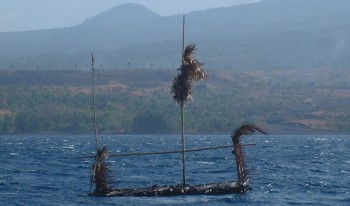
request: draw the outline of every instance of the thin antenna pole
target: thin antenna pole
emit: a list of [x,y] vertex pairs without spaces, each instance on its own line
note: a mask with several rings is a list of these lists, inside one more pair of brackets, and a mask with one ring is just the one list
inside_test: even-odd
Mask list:
[[181,61],[183,66],[184,62],[184,45],[185,31],[185,16],[183,16],[183,26],[182,41],[182,53],[181,57],[182,55],[182,60]]
[[98,147],[98,143],[97,126],[96,114],[95,103],[95,74],[94,61],[94,57],[92,53],[91,52],[92,70],[92,85],[93,101],[93,105],[94,121],[95,138],[96,148],[96,153],[97,155]]
[[184,127],[184,114],[183,109],[184,105],[182,101],[181,103],[181,120],[182,132],[181,136],[182,134],[182,155],[183,171],[183,185],[185,188],[186,184],[186,169],[185,152],[185,144]]
[[[185,144],[184,127],[184,114],[183,110],[184,106],[184,102],[182,100],[180,107],[181,105],[181,125],[182,131],[181,135],[182,139],[182,154],[183,172],[183,187],[187,186],[186,185],[186,168],[185,151]],[[183,16],[183,27],[182,44],[182,63],[181,68],[183,68],[184,64],[184,47],[185,29],[185,16]]]
[[[92,51],[91,54],[91,58],[92,76],[92,87],[93,101],[93,105],[94,121],[95,139],[96,147],[96,151],[95,160],[97,160],[98,148],[98,144],[97,127],[96,115],[95,102],[95,74],[94,61],[94,57]],[[93,167],[91,176],[90,177],[90,193],[92,193],[92,186],[95,176],[96,166],[96,162]]]

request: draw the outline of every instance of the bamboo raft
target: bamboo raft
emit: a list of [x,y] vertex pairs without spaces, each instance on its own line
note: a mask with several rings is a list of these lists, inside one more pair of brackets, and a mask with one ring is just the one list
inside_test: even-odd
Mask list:
[[[184,33],[185,17],[183,17],[183,31],[182,54],[182,63],[180,69],[177,69],[181,72],[175,77],[171,88],[171,92],[176,103],[180,105],[181,117],[181,128],[182,150],[178,151],[153,152],[120,154],[109,154],[106,145],[101,150],[98,146],[98,141],[96,121],[94,80],[95,74],[93,53],[91,53],[92,63],[91,61],[92,69],[93,103],[96,149],[96,156],[86,156],[80,158],[96,158],[92,168],[92,172],[90,180],[90,196],[101,196],[105,197],[120,196],[164,196],[187,195],[217,195],[224,194],[243,193],[250,189],[249,179],[247,178],[248,172],[245,162],[243,150],[243,146],[250,146],[253,144],[243,145],[240,142],[243,135],[250,135],[258,132],[266,134],[263,130],[256,126],[248,124],[240,127],[230,136],[234,145],[205,148],[190,149],[186,150],[185,146],[184,125],[184,106],[191,98],[191,93],[192,84],[200,80],[206,79],[208,74],[200,67],[205,64],[199,62],[193,55],[196,49],[196,45],[192,44],[184,48]],[[170,154],[172,153],[182,153],[183,183],[177,185],[163,186],[155,185],[145,188],[112,189],[109,182],[109,178],[110,170],[104,160],[110,156],[156,155],[157,154]],[[237,182],[222,182],[199,185],[190,185],[186,184],[186,170],[185,153],[213,149],[227,148],[231,147],[236,160],[237,172]],[[92,186],[94,182],[96,186],[93,192]]]
[[213,183],[201,185],[192,186],[190,185],[184,186],[181,184],[177,185],[163,186],[155,185],[151,187],[147,188],[120,189],[116,189],[105,193],[92,193],[88,195],[93,196],[109,197],[136,196],[155,197],[162,196],[166,196],[189,195],[219,195],[226,194],[243,193],[252,188],[250,186],[249,181],[241,186],[236,183],[223,182],[221,183]]
[[237,182],[219,182],[200,185],[194,185],[182,184],[165,186],[155,185],[143,188],[136,188],[112,189],[108,181],[108,174],[110,171],[104,161],[109,156],[123,156],[148,155],[178,153],[183,151],[152,152],[142,153],[116,154],[111,154],[109,155],[106,147],[104,147],[98,151],[97,156],[85,156],[79,158],[90,158],[95,157],[96,161],[93,167],[93,174],[90,180],[96,184],[96,188],[87,195],[91,196],[110,197],[135,196],[155,197],[164,196],[191,195],[211,195],[234,194],[241,194],[251,189],[250,181],[247,177],[249,171],[246,166],[243,150],[243,147],[255,145],[256,144],[241,144],[240,141],[243,135],[250,135],[259,132],[263,134],[267,134],[263,130],[253,125],[243,125],[234,132],[231,136],[234,145],[216,146],[216,147],[192,149],[186,150],[186,152],[191,152],[232,147],[234,149],[233,153],[236,159],[237,173]]

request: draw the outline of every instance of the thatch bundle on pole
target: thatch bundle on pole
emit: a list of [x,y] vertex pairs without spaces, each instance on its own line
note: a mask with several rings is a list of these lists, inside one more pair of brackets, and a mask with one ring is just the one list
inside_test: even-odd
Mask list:
[[207,78],[207,74],[205,72],[201,67],[203,64],[198,61],[193,55],[196,48],[196,44],[191,44],[186,47],[183,53],[182,64],[180,69],[180,73],[174,78],[173,83],[171,88],[171,92],[173,95],[173,99],[180,105],[181,113],[182,140],[182,146],[183,176],[183,186],[187,185],[186,184],[186,178],[185,149],[184,126],[184,115],[183,110],[184,106],[191,98],[191,88],[193,83],[200,80]]
[[263,134],[268,134],[260,128],[254,125],[248,124],[244,125],[243,125],[237,129],[235,131],[231,136],[232,142],[233,140],[235,159],[236,157],[237,173],[237,183],[240,187],[244,189],[244,183],[247,182],[248,169],[245,163],[245,158],[243,150],[243,146],[240,141],[243,135],[250,135],[256,133],[254,132],[259,132]]
[[92,167],[92,173],[90,179],[90,193],[92,193],[92,184],[95,183],[96,185],[96,189],[95,187],[94,193],[101,194],[109,192],[112,189],[109,184],[110,182],[110,170],[105,161],[108,157],[108,151],[106,146],[105,146],[101,149],[99,146],[97,128],[96,106],[95,101],[96,103],[95,94],[95,72],[94,64],[95,60],[93,55],[91,52],[91,56],[92,78],[92,86],[93,106],[94,124],[96,153],[95,158],[95,162]]
[[108,157],[108,151],[106,146],[105,145],[102,149],[98,149],[97,152],[95,159],[95,162],[92,169],[93,171],[91,178],[91,182],[93,182],[97,185],[94,191],[95,194],[105,194],[111,191],[112,191],[112,187],[109,185],[111,181],[110,169],[109,168],[105,161]]
[[180,69],[178,69],[182,72],[175,78],[174,77],[172,88],[171,86],[171,91],[173,95],[173,99],[180,105],[181,105],[188,102],[191,98],[191,92],[192,84],[197,81],[207,78],[206,72],[200,67],[205,64],[199,62],[193,55],[196,49],[196,44],[192,44],[187,46],[183,53],[183,62]]

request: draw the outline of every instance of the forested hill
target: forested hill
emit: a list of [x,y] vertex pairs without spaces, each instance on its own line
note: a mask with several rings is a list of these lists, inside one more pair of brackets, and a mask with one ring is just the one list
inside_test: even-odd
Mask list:
[[[333,68],[316,71],[291,70],[286,72],[274,71],[257,71],[235,72],[228,70],[208,70],[209,78],[194,86],[192,94],[193,100],[185,108],[185,115],[186,133],[203,133],[230,134],[232,130],[244,123],[253,123],[262,127],[271,134],[302,134],[326,132],[333,133],[350,133],[350,113],[349,109],[350,85],[350,70],[343,72]],[[92,133],[93,128],[91,82],[91,71],[8,71],[0,70],[0,134],[17,133]],[[174,69],[167,70],[131,69],[133,70],[97,70],[99,78],[96,78],[96,105],[98,121],[98,128],[100,133],[155,133],[178,134],[180,127],[179,107],[172,98],[170,91],[171,82],[178,72]]]
[[[197,43],[199,49],[198,56],[206,63],[206,67],[216,69],[220,68],[240,70],[255,69],[312,69],[324,67],[346,68],[350,66],[350,0],[263,0],[262,2],[225,8],[210,9],[186,14],[186,43]],[[109,10],[76,26],[67,28],[20,32],[0,33],[0,69],[30,70],[84,70],[89,68],[89,60],[91,50],[97,56],[98,67],[106,69],[145,68],[161,69],[168,68],[176,68],[179,64],[181,49],[182,25],[182,15],[161,16],[142,6],[133,4],[125,4]]]

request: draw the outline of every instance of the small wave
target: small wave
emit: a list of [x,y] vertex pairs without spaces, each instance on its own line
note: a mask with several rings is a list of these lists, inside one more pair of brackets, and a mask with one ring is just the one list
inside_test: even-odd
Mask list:
[[66,149],[74,149],[74,145],[70,145],[66,146],[61,147],[63,148]]
[[268,193],[276,193],[281,192],[277,189],[273,188],[269,190],[268,189]]
[[314,138],[314,141],[321,141],[321,142],[325,141],[329,141],[331,139],[320,137],[316,137],[318,138]]
[[10,153],[10,155],[19,155],[19,153]]
[[39,170],[35,170],[34,169],[30,170],[24,170],[24,172],[39,172]]
[[209,162],[202,161],[198,162],[198,164],[209,165],[211,165],[215,163],[213,162]]

